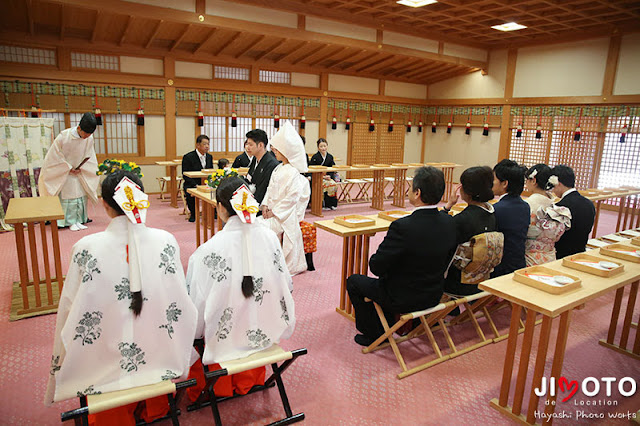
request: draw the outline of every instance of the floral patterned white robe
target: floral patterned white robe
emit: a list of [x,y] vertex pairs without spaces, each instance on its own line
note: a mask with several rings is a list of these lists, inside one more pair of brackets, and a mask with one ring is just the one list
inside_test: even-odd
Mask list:
[[141,226],[138,230],[138,248],[143,265],[141,270],[143,305],[140,315],[136,318],[130,308],[131,296],[129,288],[129,267],[127,263],[127,217],[120,216],[113,219],[105,231],[84,237],[74,245],[70,264],[59,303],[49,382],[45,398],[45,404],[83,395],[109,392],[156,383],[162,380],[188,376],[197,317],[196,309],[188,295],[178,245],[174,237],[166,231]]
[[[187,276],[187,285],[198,312],[198,324],[195,336],[205,338],[205,350],[202,361],[206,365],[244,357],[267,348],[283,339],[290,337],[295,327],[294,303],[291,293],[293,286],[278,239],[272,231],[259,223],[243,224],[238,216],[232,216],[222,230],[198,248],[189,261]],[[243,232],[251,242],[251,268],[254,279],[254,293],[248,299],[243,296],[241,285],[247,260],[243,256]]]

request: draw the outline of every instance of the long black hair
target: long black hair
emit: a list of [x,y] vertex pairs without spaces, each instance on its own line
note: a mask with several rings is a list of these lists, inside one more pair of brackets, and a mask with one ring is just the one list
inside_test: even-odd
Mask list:
[[[139,177],[133,172],[122,170],[118,170],[106,176],[101,186],[101,191],[103,199],[118,215],[124,215],[125,213],[113,198],[116,186],[125,176],[138,185],[142,191],[144,191],[144,187]],[[130,293],[132,296],[132,301],[130,307],[136,317],[140,315],[143,303],[143,297],[140,291]]]
[[[236,215],[236,213],[231,204],[231,199],[235,191],[246,183],[241,179],[237,177],[227,177],[220,182],[216,190],[216,199],[228,213],[229,217]],[[252,276],[245,275],[247,276],[243,276],[242,285],[242,292],[246,299],[252,296],[254,291],[254,281]]]
[[466,169],[459,178],[462,185],[462,189],[474,202],[486,202],[494,198],[494,194],[492,190],[493,180],[493,172],[488,166],[477,166]]
[[536,178],[536,186],[543,190],[548,191],[552,189],[553,185],[548,182],[549,178],[552,174],[552,169],[546,164],[541,163],[533,166],[526,171],[525,176],[528,179]]

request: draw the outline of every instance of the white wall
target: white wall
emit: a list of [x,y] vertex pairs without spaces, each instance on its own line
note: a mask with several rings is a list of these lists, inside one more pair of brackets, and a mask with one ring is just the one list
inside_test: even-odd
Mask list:
[[146,193],[160,193],[160,187],[157,178],[169,175],[164,172],[166,171],[164,166],[152,165],[141,165],[141,170],[143,174],[142,181],[145,188]]
[[426,126],[423,130],[428,132],[426,137],[425,158],[425,162],[454,162],[462,165],[462,167],[456,168],[454,172],[454,181],[459,182],[459,176],[466,168],[474,166],[482,166],[486,165],[492,167],[497,163],[500,134],[500,129],[490,129],[489,136],[482,136],[482,128],[472,128],[469,136],[464,134],[465,129],[462,127],[454,127],[451,134],[446,134],[446,128],[439,126],[436,134],[431,133],[431,126]]
[[491,52],[489,59],[488,74],[484,76],[479,71],[474,73],[459,76],[436,83],[429,86],[429,99],[454,99],[477,98],[502,98],[504,94],[504,90],[506,78],[507,54],[507,50],[497,50]]
[[449,43],[444,43],[443,54],[453,56],[470,59],[481,61],[486,61],[488,54],[487,50],[465,46]]
[[253,22],[293,28],[297,28],[297,14],[288,12],[284,12],[256,6],[218,0],[208,0],[206,3],[206,13],[210,15],[249,21]]
[[165,134],[165,116],[145,115],[145,124],[144,128],[145,136],[145,154],[149,157],[164,157],[166,152],[165,147],[166,143]]
[[424,51],[435,53],[438,53],[439,42],[435,40],[430,40],[399,33],[384,31],[383,34],[383,43],[386,44]]
[[601,94],[608,53],[609,38],[602,38],[577,42],[518,49],[514,86],[514,97],[578,96],[597,96]]
[[[404,127],[405,140],[404,141],[404,152],[403,163],[415,163],[420,162],[421,158],[422,137],[423,133],[422,133],[418,133],[417,122],[413,124],[411,132],[409,133],[406,132],[406,126],[402,126]],[[423,126],[423,132],[426,131],[427,128]]]
[[[342,165],[347,164],[348,142],[348,131],[345,130],[345,122],[338,122],[336,130],[331,130],[331,123],[327,123],[327,136],[326,138],[329,145],[329,151],[334,157],[336,163]],[[317,152],[317,148],[314,152]]]
[[335,91],[359,93],[370,94],[378,94],[379,88],[379,81],[376,79],[333,74],[329,74],[328,79],[328,87],[330,91]]
[[124,56],[120,56],[120,71],[124,73],[149,74],[150,75],[163,75],[164,71],[164,64],[162,59],[158,59]]
[[178,158],[189,152],[194,150],[196,138],[195,131],[195,117],[186,117],[178,116],[176,119],[176,153]]
[[180,10],[190,12],[195,12],[195,0],[125,0],[133,3],[137,3],[150,5]]
[[306,16],[305,23],[305,29],[309,31],[344,37],[367,41],[372,42],[376,42],[376,29],[372,28],[362,27],[361,26],[323,19],[311,16]]
[[294,86],[304,87],[319,88],[320,86],[320,76],[316,74],[299,73],[293,72],[291,74],[291,85]]
[[176,77],[182,77],[204,79],[212,79],[213,75],[213,66],[210,64],[190,62],[180,61],[175,61],[175,73]]
[[310,156],[317,152],[317,147],[316,143],[319,137],[319,121],[311,121],[307,120],[306,125],[305,132],[305,136],[306,142],[305,147],[306,153]]
[[389,80],[385,82],[385,95],[388,96],[402,97],[418,99],[426,99],[427,95],[427,85],[407,83],[394,81]]
[[618,66],[613,93],[616,95],[625,95],[640,94],[640,80],[639,76],[640,64],[640,33],[626,35],[622,39],[619,56]]

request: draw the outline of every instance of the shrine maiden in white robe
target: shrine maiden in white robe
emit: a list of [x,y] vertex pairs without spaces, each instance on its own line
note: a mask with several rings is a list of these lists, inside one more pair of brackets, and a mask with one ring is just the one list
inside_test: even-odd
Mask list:
[[[224,228],[196,250],[189,260],[187,279],[190,295],[198,310],[196,337],[205,337],[205,349],[202,360],[207,365],[244,357],[267,348],[292,335],[295,325],[294,303],[291,293],[293,287],[291,275],[287,269],[279,242],[275,234],[260,223],[245,224],[235,215],[230,217]],[[242,292],[243,269],[247,261],[251,262],[250,270],[254,279],[254,293],[247,299]],[[243,232],[253,248],[247,257],[243,256]]]
[[174,237],[166,231],[137,225],[137,245],[142,263],[141,269],[143,305],[139,316],[135,317],[130,307],[131,293],[129,288],[128,239],[128,218],[123,215],[113,219],[105,231],[84,237],[74,245],[69,268],[60,299],[48,388],[45,397],[45,404],[83,395],[109,392],[156,383],[162,380],[187,376],[190,365],[197,313],[187,291],[178,245]]

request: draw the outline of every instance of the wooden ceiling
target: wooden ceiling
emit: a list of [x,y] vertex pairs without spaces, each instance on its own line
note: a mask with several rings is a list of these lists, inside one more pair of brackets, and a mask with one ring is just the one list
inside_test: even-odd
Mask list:
[[[417,8],[397,4],[394,0],[235,0],[241,3],[273,8],[338,20],[345,22],[406,33],[417,36],[487,48],[519,47],[525,45],[592,38],[596,36],[640,30],[640,1],[618,0],[441,0],[437,3]],[[515,22],[526,25],[527,29],[509,32],[493,30],[490,26],[502,24],[507,22]]]
[[[417,9],[399,5],[392,0],[268,0],[242,0],[238,2],[299,13],[299,28],[287,28],[207,15],[202,23],[194,13],[115,0],[100,2],[89,0],[13,0],[5,3],[0,21],[0,41],[70,47],[75,50],[155,56],[171,55],[179,59],[223,64],[252,65],[258,63],[262,68],[306,72],[327,72],[427,84],[486,68],[486,62],[443,55],[443,42],[453,42],[485,48],[502,47],[565,38],[586,38],[599,34],[640,30],[640,2],[599,0],[478,0],[442,0],[436,4]],[[378,32],[378,41],[369,42],[311,32],[304,29],[304,15],[313,15],[376,28]],[[440,40],[439,54],[383,44],[383,29]],[[508,33],[498,32],[489,26],[513,20],[531,27],[525,30]],[[204,14],[205,0],[196,0],[197,12]]]

